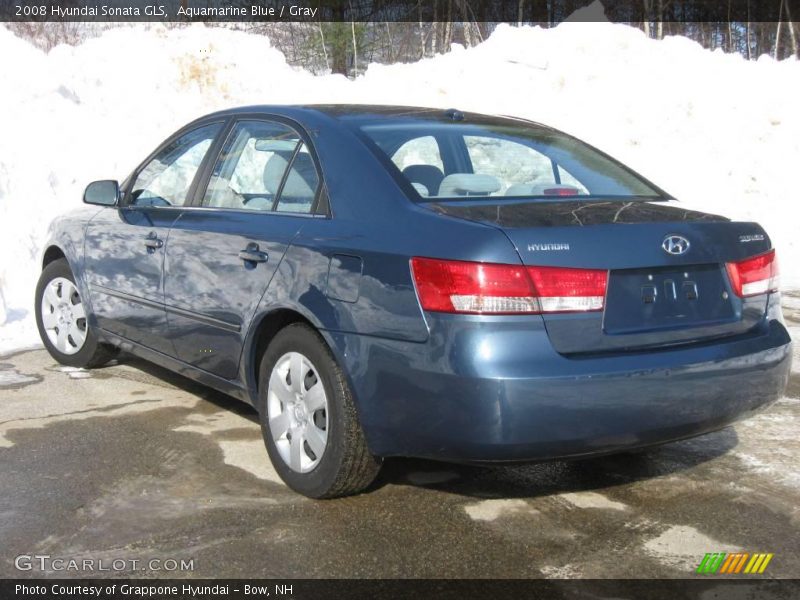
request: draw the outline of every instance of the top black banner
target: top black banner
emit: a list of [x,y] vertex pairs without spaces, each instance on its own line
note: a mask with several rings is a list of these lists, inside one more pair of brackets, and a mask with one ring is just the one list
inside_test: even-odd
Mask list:
[[232,22],[455,22],[464,21],[481,22],[542,23],[555,24],[565,20],[589,22],[604,20],[623,23],[652,22],[773,22],[800,19],[800,0],[603,0],[599,3],[588,0],[314,0],[307,1],[277,0],[0,0],[0,21],[157,22],[225,21]]

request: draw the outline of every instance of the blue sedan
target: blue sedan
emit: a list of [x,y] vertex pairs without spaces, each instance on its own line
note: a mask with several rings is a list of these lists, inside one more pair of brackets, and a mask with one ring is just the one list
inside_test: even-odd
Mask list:
[[62,364],[87,368],[101,365],[121,350],[150,360],[253,405],[258,410],[267,451],[277,472],[291,488],[312,498],[334,497],[361,492],[375,479],[384,456],[409,456],[478,463],[574,458],[640,448],[714,431],[762,409],[782,395],[790,374],[791,343],[781,315],[777,263],[769,237],[759,225],[681,208],[668,194],[602,152],[562,132],[528,121],[437,109],[351,106],[255,106],[215,113],[192,122],[165,141],[122,182],[101,180],[86,187],[83,207],[53,221],[36,292],[37,323],[45,348]]

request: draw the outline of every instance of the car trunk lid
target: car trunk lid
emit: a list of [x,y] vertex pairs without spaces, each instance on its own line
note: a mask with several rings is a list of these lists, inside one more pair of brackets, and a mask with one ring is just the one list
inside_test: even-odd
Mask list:
[[544,314],[547,331],[555,350],[565,354],[629,350],[703,341],[719,337],[745,333],[760,324],[766,309],[766,294],[741,299],[734,291],[726,271],[726,265],[768,251],[771,247],[769,238],[756,223],[733,222],[716,215],[683,209],[669,203],[606,201],[522,202],[489,204],[483,202],[449,202],[429,205],[433,210],[450,216],[482,222],[500,228],[513,243],[524,265],[608,270],[608,280],[604,309],[600,311]]

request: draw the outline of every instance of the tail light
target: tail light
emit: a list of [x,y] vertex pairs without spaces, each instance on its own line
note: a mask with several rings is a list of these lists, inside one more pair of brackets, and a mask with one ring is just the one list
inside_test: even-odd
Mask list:
[[768,252],[742,261],[726,264],[727,270],[734,292],[740,297],[745,297],[778,291],[779,283],[779,274],[777,260],[774,249]]
[[607,271],[553,267],[540,267],[442,260],[416,257],[411,260],[412,273],[423,310],[452,313],[487,314],[532,314],[579,311],[598,311],[603,309],[607,280]]

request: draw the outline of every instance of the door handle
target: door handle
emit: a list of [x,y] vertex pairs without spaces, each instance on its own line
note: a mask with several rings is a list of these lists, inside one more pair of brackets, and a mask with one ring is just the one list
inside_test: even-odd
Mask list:
[[155,233],[151,232],[145,240],[144,243],[148,250],[148,252],[152,252],[159,248],[163,247],[163,241],[157,237]]
[[246,248],[242,250],[238,253],[238,257],[245,262],[256,263],[262,263],[268,261],[268,254],[260,251],[258,244],[253,243],[249,243]]

